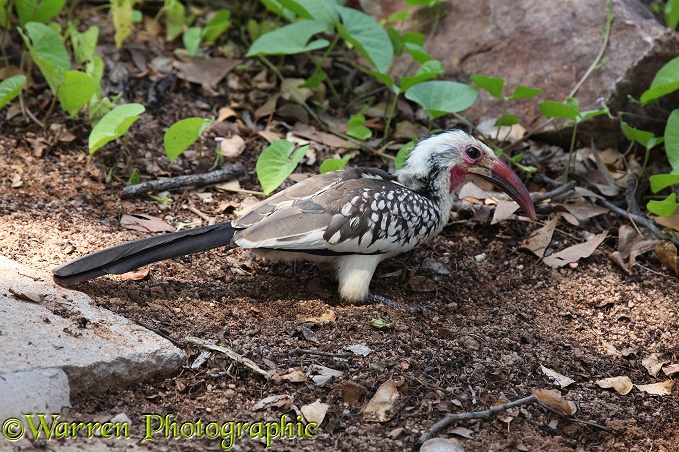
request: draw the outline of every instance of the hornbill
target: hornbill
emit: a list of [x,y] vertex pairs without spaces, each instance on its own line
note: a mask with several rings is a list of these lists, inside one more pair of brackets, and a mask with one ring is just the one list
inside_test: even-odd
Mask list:
[[477,178],[485,179],[506,192],[535,222],[536,214],[529,193],[517,175],[483,143],[461,131],[454,129],[432,135],[418,142],[401,169],[392,174],[378,169],[366,168],[344,169],[314,176],[296,184],[256,204],[245,213],[232,221],[152,237],[118,245],[89,254],[53,269],[54,280],[61,285],[68,286],[107,274],[121,274],[150,263],[222,246],[249,248],[258,255],[271,259],[288,261],[299,259],[330,262],[336,266],[340,297],[352,303],[375,301],[400,306],[392,301],[370,293],[369,285],[376,267],[382,260],[410,250],[440,233],[447,222],[452,205],[463,182]]

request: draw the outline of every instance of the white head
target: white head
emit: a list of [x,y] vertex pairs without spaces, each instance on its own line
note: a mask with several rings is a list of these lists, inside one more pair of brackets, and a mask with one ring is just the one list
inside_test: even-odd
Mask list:
[[532,220],[536,219],[533,205],[527,190],[516,174],[503,162],[498,158],[490,148],[480,141],[460,130],[454,129],[429,136],[419,141],[409,156],[404,166],[397,174],[399,182],[424,195],[446,198],[459,189],[463,182],[478,177],[489,181],[505,192],[520,205]]

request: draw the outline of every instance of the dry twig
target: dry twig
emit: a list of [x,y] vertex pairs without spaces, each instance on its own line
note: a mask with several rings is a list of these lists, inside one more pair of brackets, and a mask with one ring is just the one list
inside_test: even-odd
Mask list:
[[205,348],[223,353],[234,361],[244,365],[268,380],[272,377],[272,373],[264,370],[251,360],[226,347],[217,345],[205,340],[190,336],[185,338],[187,342],[198,345]]
[[279,353],[275,355],[279,356],[302,355],[310,355],[323,356],[344,358],[357,356],[353,353],[342,353],[326,352],[318,350],[303,349],[297,348],[285,353]]
[[155,180],[125,187],[122,191],[123,197],[131,197],[150,192],[155,192],[184,187],[189,186],[197,186],[217,183],[225,181],[242,174],[244,171],[243,165],[239,163],[235,163],[218,170],[208,173],[192,175],[184,175],[171,178]]

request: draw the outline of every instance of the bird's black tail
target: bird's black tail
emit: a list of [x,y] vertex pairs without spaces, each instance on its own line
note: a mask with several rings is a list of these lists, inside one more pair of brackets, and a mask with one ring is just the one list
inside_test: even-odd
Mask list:
[[52,270],[54,280],[58,285],[69,286],[107,274],[121,274],[151,263],[218,247],[230,245],[234,234],[234,230],[230,222],[226,222],[142,239],[108,248],[86,255],[62,265]]

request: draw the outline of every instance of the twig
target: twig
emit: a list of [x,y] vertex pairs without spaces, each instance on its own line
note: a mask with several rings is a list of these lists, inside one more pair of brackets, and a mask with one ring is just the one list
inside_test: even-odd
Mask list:
[[639,224],[649,229],[653,235],[662,240],[669,240],[677,246],[679,246],[679,240],[678,240],[667,235],[660,231],[653,220],[637,215],[632,214],[619,207],[603,198],[597,198],[596,204],[609,209],[614,213],[624,218],[626,218]]
[[163,332],[144,323],[137,319],[135,323],[144,328],[164,338],[180,348],[184,348],[185,344],[180,341],[173,338],[167,334]]
[[531,198],[534,203],[538,203],[545,200],[554,198],[569,191],[573,190],[576,184],[574,180],[566,184],[558,186],[552,190],[548,192],[540,194],[540,193],[535,194],[531,195]]
[[591,422],[582,420],[567,416],[551,407],[545,404],[537,402],[539,403],[537,404],[544,408],[562,418],[570,422],[583,425],[594,428],[604,431],[608,433],[614,433],[610,429],[601,425]]
[[343,358],[357,356],[353,353],[342,353],[326,352],[318,350],[303,349],[297,348],[285,353],[277,353],[276,356],[304,355],[314,355],[321,356],[336,357]]
[[431,438],[440,431],[447,427],[452,423],[456,421],[476,419],[486,419],[499,412],[518,406],[536,402],[537,398],[533,395],[501,405],[493,407],[487,410],[474,412],[454,413],[450,413],[427,430],[421,435],[415,444],[415,448],[419,448],[423,443]]
[[234,361],[244,365],[268,380],[272,377],[272,373],[264,370],[251,360],[226,347],[220,346],[199,338],[189,336],[184,339],[188,342],[195,344],[205,348],[223,353]]
[[243,164],[238,163],[226,166],[219,170],[208,173],[192,175],[186,175],[146,182],[125,187],[122,191],[123,197],[128,197],[137,196],[144,193],[161,191],[188,186],[213,184],[227,180],[242,174],[244,170]]

